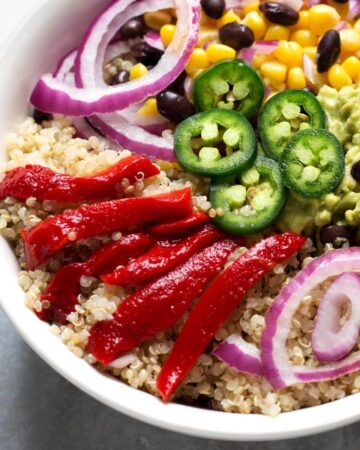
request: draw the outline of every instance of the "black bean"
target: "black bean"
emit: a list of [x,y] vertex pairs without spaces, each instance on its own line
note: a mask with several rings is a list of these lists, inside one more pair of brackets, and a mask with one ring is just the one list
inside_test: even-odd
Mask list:
[[355,236],[353,231],[349,227],[336,225],[329,225],[322,228],[320,232],[320,239],[323,244],[330,243],[336,248],[342,247],[346,240],[350,245],[354,245],[355,240]]
[[43,112],[37,109],[34,109],[33,112],[32,116],[34,120],[36,123],[41,125],[43,121],[48,121],[52,119],[52,115],[48,113]]
[[140,37],[144,35],[146,31],[146,26],[142,16],[140,16],[131,19],[123,25],[121,29],[120,30],[121,36],[126,39],[132,39],[130,38]]
[[176,124],[195,114],[195,107],[186,97],[179,94],[175,92],[169,90],[165,90],[158,94],[156,98],[157,100],[157,107],[160,113],[161,114]]
[[352,177],[358,182],[360,182],[360,161],[358,161],[352,166],[351,173]]
[[109,83],[112,87],[113,86],[125,83],[129,81],[130,79],[130,74],[129,72],[125,70],[121,70],[121,71],[114,75],[111,79]]
[[335,30],[328,30],[323,36],[320,41],[318,45],[317,52],[317,69],[319,73],[325,72],[335,63],[339,56],[341,51],[341,44],[339,32]]
[[201,5],[206,14],[211,18],[215,19],[219,19],[224,13],[226,7],[225,0],[201,0]]
[[169,85],[167,89],[171,91],[173,91],[183,95],[185,94],[185,82],[187,75],[185,71],[180,74],[180,75],[174,82]]
[[219,31],[219,36],[222,43],[235,49],[236,50],[240,50],[244,48],[250,47],[255,41],[255,37],[253,32],[250,28],[243,24],[239,24],[235,22],[232,22],[222,27]]
[[266,2],[258,6],[260,10],[270,22],[274,23],[288,26],[293,25],[297,23],[299,19],[299,13],[295,10],[286,5],[275,2]]
[[334,0],[335,2],[340,4],[344,4],[348,3],[349,0]]
[[131,47],[133,55],[137,62],[141,63],[147,66],[154,66],[158,63],[164,52],[162,50],[152,47],[145,42],[141,42]]

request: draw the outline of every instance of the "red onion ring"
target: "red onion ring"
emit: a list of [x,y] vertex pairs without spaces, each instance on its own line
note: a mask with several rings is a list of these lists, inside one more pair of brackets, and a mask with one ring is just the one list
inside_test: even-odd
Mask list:
[[[199,0],[175,0],[178,20],[175,38],[167,48],[158,65],[145,76],[139,79],[113,87],[108,86],[85,89],[71,87],[59,81],[50,74],[44,75],[37,84],[31,97],[32,104],[40,110],[72,116],[87,116],[99,113],[106,113],[124,109],[133,104],[139,103],[163,90],[181,74],[197,42],[200,18],[200,7]],[[81,63],[86,64],[87,55],[101,54],[104,35],[111,30],[111,37],[118,31],[110,27],[117,23],[114,19],[124,10],[124,4],[128,5],[131,0],[118,0],[110,5],[104,12],[100,14],[88,31],[77,59],[79,63],[74,67],[77,74],[81,73]],[[110,34],[105,39],[109,39]],[[93,75],[91,79],[96,79]]]
[[316,84],[315,73],[315,65],[313,61],[308,55],[304,54],[303,57],[303,69],[305,77],[311,84],[311,85],[315,85]]
[[348,19],[351,20],[355,18],[360,15],[360,4],[359,0],[349,0],[349,4]]
[[158,49],[164,51],[165,49],[163,42],[159,34],[153,31],[150,31],[144,35],[143,38],[146,43],[150,46]]
[[242,49],[237,56],[250,64],[257,53],[268,55],[275,51],[279,45],[279,41],[270,40],[268,41],[259,41],[253,44],[251,47]]
[[[359,276],[353,273],[345,273],[336,279],[327,291],[320,303],[312,335],[312,346],[313,352],[317,359],[322,362],[336,362],[341,360],[349,354],[359,339],[360,317],[360,307],[359,299],[360,287],[360,280]],[[351,316],[342,327],[339,328],[341,312],[341,308],[345,301],[349,301],[351,305]]]

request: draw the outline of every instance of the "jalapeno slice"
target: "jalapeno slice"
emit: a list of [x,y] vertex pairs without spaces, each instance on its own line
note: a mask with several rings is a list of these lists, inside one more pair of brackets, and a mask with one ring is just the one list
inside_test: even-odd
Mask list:
[[241,60],[232,60],[219,62],[203,72],[194,81],[193,97],[195,105],[198,111],[203,111],[215,108],[219,108],[236,111],[251,119],[259,110],[262,104],[264,97],[264,85],[261,78],[255,70]]
[[325,130],[317,129],[309,129],[298,132],[290,141],[283,152],[280,161],[280,168],[285,185],[292,191],[306,198],[318,198],[325,194],[332,192],[339,184],[344,174],[345,166],[345,159],[343,150],[341,144],[334,135]]
[[217,109],[200,113],[189,118],[178,125],[175,134],[175,153],[180,164],[183,168],[192,173],[209,177],[227,176],[251,166],[256,157],[256,137],[252,127],[246,118],[236,112]]
[[258,127],[260,137],[262,145],[266,154],[272,158],[278,160],[283,152],[287,144],[293,135],[300,130],[311,128],[326,128],[327,124],[326,115],[322,107],[314,95],[308,92],[300,90],[288,90],[277,94],[268,100],[259,116]]
[[210,201],[213,209],[223,209],[223,215],[217,217],[213,219],[214,223],[221,229],[229,233],[234,234],[247,235],[254,234],[263,230],[273,223],[281,211],[287,199],[287,191],[283,183],[278,165],[274,160],[262,156],[258,156],[253,167],[246,171],[240,172],[235,176],[220,179],[213,182],[210,188]]

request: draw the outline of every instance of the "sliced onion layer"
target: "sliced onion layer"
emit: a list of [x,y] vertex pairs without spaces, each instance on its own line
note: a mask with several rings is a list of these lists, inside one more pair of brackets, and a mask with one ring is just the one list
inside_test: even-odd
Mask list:
[[262,54],[269,55],[277,49],[279,45],[279,41],[270,40],[268,41],[259,41],[253,44],[251,47],[242,49],[239,53],[238,57],[249,63],[251,63],[253,59],[256,54]]
[[[118,30],[117,26],[119,17],[124,11],[124,5],[128,6],[132,4],[132,0],[117,0],[102,12],[89,29],[77,56],[75,64],[76,83],[85,78],[94,82],[94,87],[88,89],[76,88],[69,86],[55,78],[50,74],[44,75],[37,84],[31,97],[32,104],[40,110],[72,116],[88,116],[99,113],[108,113],[127,108],[131,105],[139,103],[163,90],[182,73],[196,44],[199,30],[200,10],[199,0],[174,0],[178,18],[176,35],[156,67],[143,77],[117,86],[106,86],[96,87],[96,68],[102,64],[107,45]],[[144,0],[136,2],[136,5],[144,4],[149,5],[153,0]],[[87,61],[97,60],[97,65],[87,65]]]
[[158,49],[164,51],[165,49],[163,42],[159,34],[153,31],[148,31],[143,37],[144,41],[150,46]]

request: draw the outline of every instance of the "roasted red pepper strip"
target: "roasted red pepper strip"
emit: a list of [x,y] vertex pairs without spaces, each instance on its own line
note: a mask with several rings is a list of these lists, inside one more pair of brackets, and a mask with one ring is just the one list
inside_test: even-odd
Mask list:
[[29,165],[17,168],[6,173],[4,179],[0,183],[0,198],[4,198],[10,196],[20,200],[24,200],[30,197],[34,197],[40,200],[54,200],[63,203],[74,203],[83,201],[119,197],[119,187],[122,180],[127,179],[132,183],[136,182],[136,177],[147,178],[158,174],[159,170],[150,160],[142,156],[130,156],[121,160],[112,166],[101,172],[95,175],[86,177],[78,177],[74,178],[66,174],[55,173],[50,169],[42,166],[34,165]]
[[162,222],[171,219],[179,219],[190,215],[192,211],[191,190],[188,188],[152,197],[129,198],[109,201],[84,206],[47,219],[40,223],[29,231],[22,230],[22,237],[27,245],[27,252],[30,252],[34,259],[40,263],[46,261],[51,255],[76,241],[96,236],[112,233],[119,230],[125,230],[130,227],[153,222]]
[[131,349],[136,347],[145,341],[153,338],[157,333],[167,329],[172,326],[179,320],[189,307],[192,301],[199,295],[206,285],[221,269],[231,252],[235,250],[237,245],[234,241],[227,239],[218,242],[200,252],[192,257],[185,263],[166,275],[151,283],[125,300],[119,307],[112,320],[96,323],[90,332],[89,351],[101,362],[106,365]]
[[175,343],[174,347],[158,377],[157,386],[164,400],[168,401],[171,396],[194,365],[217,331],[248,292],[263,276],[271,271],[277,263],[284,261],[301,249],[307,239],[303,237],[289,232],[281,235],[276,235],[262,241],[249,250],[221,274],[208,288],[200,298],[188,317]]
[[164,239],[174,239],[186,236],[200,228],[204,224],[210,221],[210,217],[206,214],[199,212],[195,212],[187,218],[174,222],[167,223],[155,225],[149,228],[149,233],[153,236],[157,238]]
[[151,245],[151,241],[145,234],[131,234],[124,237],[118,241],[112,242],[94,253],[85,263],[75,263],[67,265],[58,270],[46,290],[41,296],[41,302],[50,302],[50,307],[43,310],[37,314],[43,320],[50,322],[66,323],[66,317],[73,311],[75,306],[78,302],[77,298],[80,288],[80,280],[82,276],[88,276],[95,277],[114,269],[119,265],[127,263],[130,259],[136,257],[148,249]]
[[207,225],[196,234],[184,239],[179,242],[161,241],[154,245],[147,253],[132,261],[126,266],[117,270],[110,274],[105,275],[100,278],[107,283],[123,286],[142,284],[146,283],[168,272],[185,261],[190,257],[221,238],[223,235],[218,229],[211,225]]

